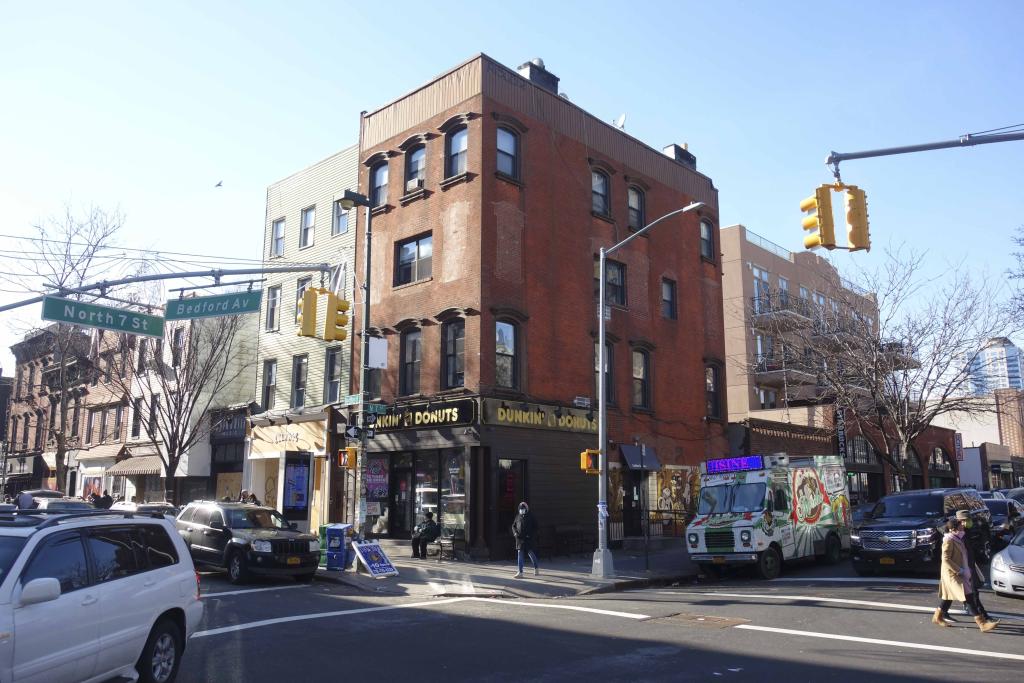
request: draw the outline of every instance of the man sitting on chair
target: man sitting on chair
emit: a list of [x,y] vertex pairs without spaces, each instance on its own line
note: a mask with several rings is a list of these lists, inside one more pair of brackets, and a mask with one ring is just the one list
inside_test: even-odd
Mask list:
[[440,535],[441,530],[439,526],[433,519],[433,514],[430,510],[423,513],[425,520],[414,529],[412,537],[412,542],[413,558],[426,559],[426,553],[427,545],[437,539]]

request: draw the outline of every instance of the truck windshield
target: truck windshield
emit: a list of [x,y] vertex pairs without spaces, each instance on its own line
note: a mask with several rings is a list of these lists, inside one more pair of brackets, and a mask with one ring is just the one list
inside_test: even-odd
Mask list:
[[766,487],[765,483],[746,483],[744,484],[712,486],[702,488],[700,495],[698,514],[706,515],[711,514],[722,514],[730,512],[751,512],[763,510]]

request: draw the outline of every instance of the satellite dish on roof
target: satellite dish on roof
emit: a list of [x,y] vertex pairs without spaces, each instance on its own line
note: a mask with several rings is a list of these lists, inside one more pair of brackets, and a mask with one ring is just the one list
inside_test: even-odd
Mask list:
[[615,120],[613,125],[620,130],[624,130],[624,126],[626,119],[626,113],[623,113]]

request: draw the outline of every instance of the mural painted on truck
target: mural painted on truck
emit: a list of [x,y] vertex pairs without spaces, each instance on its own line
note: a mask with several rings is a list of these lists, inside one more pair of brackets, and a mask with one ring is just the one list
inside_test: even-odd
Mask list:
[[845,492],[844,472],[842,466],[823,466],[820,478],[818,471],[812,468],[796,468],[791,471],[791,490],[794,494],[791,516],[794,528],[794,537],[796,556],[813,555],[815,542],[823,543],[829,528],[833,525],[840,527],[848,527],[850,519],[850,504]]

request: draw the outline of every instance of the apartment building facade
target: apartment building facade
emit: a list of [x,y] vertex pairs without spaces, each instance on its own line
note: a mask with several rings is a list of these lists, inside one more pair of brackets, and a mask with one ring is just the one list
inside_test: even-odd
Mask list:
[[1007,337],[997,337],[988,340],[984,346],[968,364],[968,371],[970,379],[970,391],[977,396],[988,395],[996,391],[1009,389],[1019,391],[1024,389],[1024,382],[1021,371],[1021,350]]
[[[588,113],[558,93],[558,78],[537,59],[512,70],[481,54],[362,118],[359,185],[372,202],[371,334],[387,341],[387,368],[373,373],[368,391],[387,406],[365,458],[367,527],[376,534],[404,539],[427,510],[437,513],[444,533],[478,556],[506,556],[512,551],[509,528],[520,500],[528,500],[542,524],[594,529],[597,481],[579,470],[579,452],[596,446],[597,254],[653,220],[697,200],[707,203],[705,210],[672,218],[615,254],[607,270],[609,488],[613,538],[640,534],[640,509],[653,510],[660,495],[665,513],[685,510],[697,463],[725,452],[724,340],[722,335],[721,270],[717,239],[717,191],[687,150],[674,144],[660,152]],[[356,252],[362,253],[362,214]]]
[[[258,411],[252,418],[253,427],[244,466],[243,482],[263,503],[279,508],[286,517],[307,529],[330,520],[340,521],[344,505],[344,471],[337,467],[337,457],[326,457],[336,450],[336,411],[331,410],[349,394],[352,333],[343,342],[298,336],[297,317],[303,293],[310,288],[332,289],[357,305],[353,298],[355,213],[344,210],[337,200],[348,190],[357,190],[358,147],[351,146],[267,187],[264,262],[268,267],[326,263],[333,267],[329,276],[313,271],[281,274],[267,273],[261,314],[255,385]],[[317,329],[322,331],[325,315],[323,304],[317,310]],[[319,302],[326,305],[326,297],[320,295]]]
[[732,450],[736,453],[787,452],[800,454],[840,453],[845,456],[852,496],[859,501],[870,501],[903,487],[918,488],[956,485],[955,430],[933,425],[912,444],[902,463],[908,476],[906,485],[879,453],[888,453],[891,438],[870,425],[856,425],[851,413],[837,414],[835,398],[819,380],[822,363],[835,362],[828,352],[827,338],[848,335],[878,335],[878,309],[873,295],[844,280],[830,262],[815,252],[793,253],[738,224],[722,229],[725,335]]

